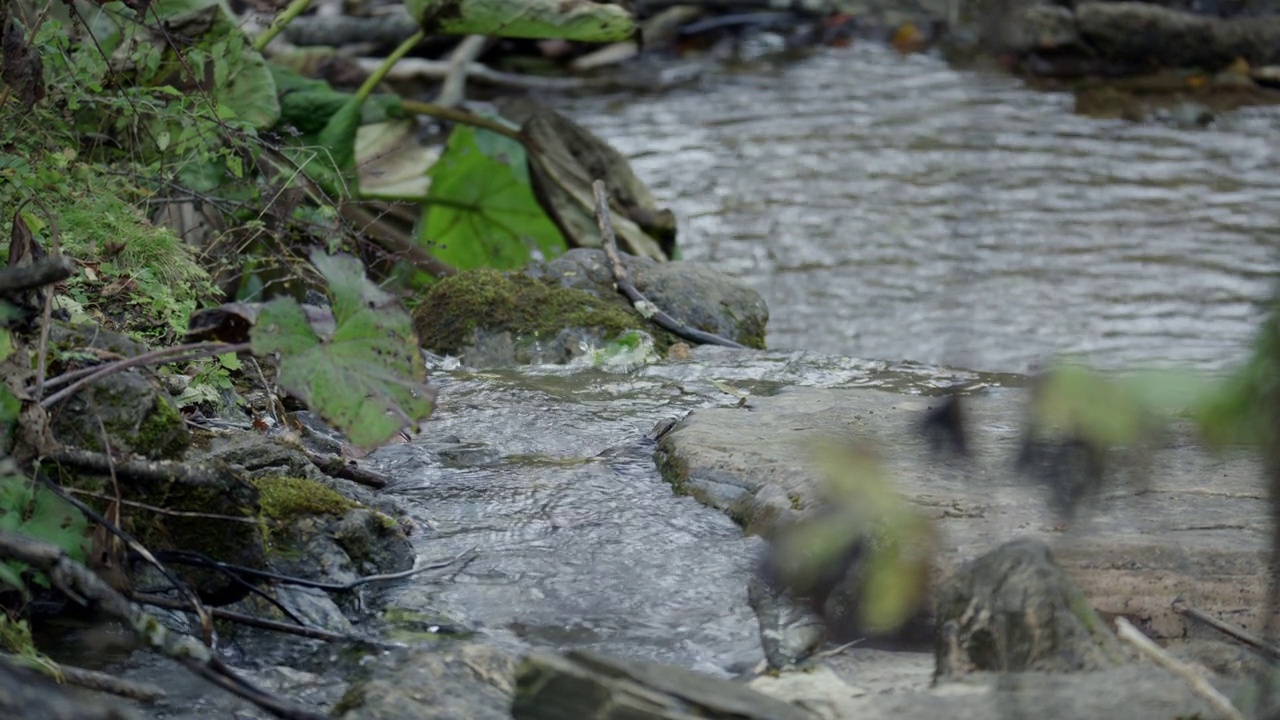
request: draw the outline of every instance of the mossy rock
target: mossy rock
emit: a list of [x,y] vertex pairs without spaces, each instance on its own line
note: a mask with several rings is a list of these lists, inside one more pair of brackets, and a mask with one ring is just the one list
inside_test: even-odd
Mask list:
[[[537,362],[565,362],[582,353],[582,341],[589,341],[599,345],[629,330],[646,329],[646,323],[638,314],[582,290],[561,287],[551,281],[518,274],[505,275],[495,270],[481,269],[458,274],[438,282],[414,311],[415,328],[423,345],[433,351],[461,357],[471,365],[498,365]],[[657,337],[658,349],[663,352],[670,343],[669,336]]]
[[167,393],[139,371],[128,370],[101,378],[53,407],[50,413],[54,435],[59,442],[72,447],[100,452],[110,451],[152,459],[174,459],[180,457],[190,444],[190,436],[183,418]]

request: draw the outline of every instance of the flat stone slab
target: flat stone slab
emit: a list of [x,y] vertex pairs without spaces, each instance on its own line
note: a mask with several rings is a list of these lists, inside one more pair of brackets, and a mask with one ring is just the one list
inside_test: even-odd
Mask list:
[[1259,462],[1243,450],[1216,457],[1199,448],[1186,428],[1176,428],[1146,461],[1146,487],[1114,482],[1065,529],[1049,505],[1047,488],[1015,472],[1029,391],[1006,387],[963,398],[972,456],[966,461],[935,458],[919,425],[926,411],[942,400],[866,389],[788,388],[775,396],[751,397],[745,407],[696,409],[660,440],[656,458],[673,487],[727,512],[749,531],[765,534],[779,521],[792,519],[819,504],[825,487],[811,460],[811,440],[832,435],[866,441],[883,456],[899,491],[936,521],[945,538],[937,571],[940,575],[1014,537],[1040,537],[1050,544],[1057,560],[1101,613],[1127,615],[1156,638],[1186,637],[1188,623],[1170,608],[1175,599],[1257,632],[1260,627],[1266,580],[1265,552],[1270,531],[1265,490]]

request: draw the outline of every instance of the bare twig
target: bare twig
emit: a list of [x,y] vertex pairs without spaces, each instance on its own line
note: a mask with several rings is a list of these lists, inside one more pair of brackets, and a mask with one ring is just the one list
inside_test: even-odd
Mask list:
[[149,647],[181,663],[193,672],[215,683],[278,717],[294,720],[324,720],[326,716],[303,709],[286,700],[264,692],[238,676],[207,647],[190,637],[172,632],[156,619],[114,590],[84,566],[72,560],[57,546],[15,533],[0,530],[0,556],[27,563],[46,572],[53,586],[70,597],[94,602],[99,609],[125,622]]
[[454,107],[464,99],[467,74],[469,68],[484,50],[488,38],[482,35],[468,35],[452,52],[448,61],[449,67],[436,100],[437,105],[448,107]]
[[145,702],[150,702],[166,697],[165,691],[156,685],[131,681],[107,673],[56,663],[49,665],[42,663],[24,662],[22,658],[7,654],[0,654],[0,663],[6,663],[11,666],[23,667],[55,680],[80,687]]
[[[479,63],[470,63],[466,70],[469,78],[497,86],[511,87],[529,90],[562,91],[608,86],[613,82],[605,78],[538,77],[498,71]],[[404,58],[386,73],[386,79],[393,81],[402,80],[412,80],[421,78],[437,80],[448,76],[450,65],[447,61],[429,60],[421,58]],[[383,64],[383,60],[375,58],[358,58],[355,63],[364,71],[371,72]]]
[[[106,376],[134,367],[171,362],[232,352],[236,353],[249,350],[250,343],[231,345],[223,343],[194,343],[159,349],[103,365],[93,372],[82,377],[58,392],[41,401],[41,406],[47,409],[64,399],[72,395],[86,385]],[[57,378],[48,381],[51,385]]]
[[742,349],[747,347],[732,340],[694,328],[658,309],[639,292],[631,281],[617,249],[617,242],[610,215],[608,195],[604,181],[597,179],[592,184],[595,200],[595,212],[601,234],[602,246],[610,262],[615,281],[618,287],[642,315],[661,327],[681,337],[703,344],[710,344]]
[[491,118],[484,117],[461,109],[446,107],[441,105],[410,100],[402,100],[402,107],[408,113],[430,117],[440,120],[468,125],[490,131],[521,143],[526,149],[530,149],[530,144],[527,138],[518,130]]
[[187,584],[181,581],[144,546],[127,533],[83,502],[69,494],[59,485],[51,480],[41,472],[37,470],[35,477],[37,481],[60,498],[80,511],[120,540],[160,572],[163,577],[188,600],[192,609],[199,619],[207,642],[212,642],[213,625],[204,605]]
[[[383,648],[394,644],[363,637],[347,635],[301,625],[292,624],[223,609],[215,607],[210,609],[213,617],[248,626],[331,642],[349,642],[358,645]],[[137,603],[181,611],[190,611],[189,607],[183,602],[162,596],[147,594],[133,594],[132,599]]]
[[181,551],[168,551],[163,553],[166,558],[174,562],[216,569],[230,574],[267,579],[286,584],[317,589],[327,592],[346,592],[368,583],[402,579],[428,571],[445,568],[461,561],[468,563],[478,555],[476,547],[472,547],[452,558],[403,571],[362,577],[344,584],[319,582],[222,562],[197,553]]
[[1192,691],[1206,702],[1221,716],[1229,720],[1244,720],[1244,716],[1229,699],[1215,688],[1203,677],[1190,667],[1173,657],[1144,635],[1123,617],[1116,617],[1116,627],[1119,638],[1129,643],[1163,667],[1173,673],[1186,682]]
[[1280,649],[1262,638],[1239,627],[1224,622],[1210,615],[1191,606],[1183,600],[1177,600],[1173,605],[1173,610],[1189,618],[1204,624],[1234,639],[1251,647],[1275,660],[1280,660]]
[[[259,521],[252,517],[241,517],[212,513],[173,510],[141,502],[121,499],[120,504],[145,510],[159,514],[176,517],[184,517],[201,518],[257,525]],[[102,494],[75,488],[63,488],[68,492],[79,495],[105,500],[113,500],[113,498]]]

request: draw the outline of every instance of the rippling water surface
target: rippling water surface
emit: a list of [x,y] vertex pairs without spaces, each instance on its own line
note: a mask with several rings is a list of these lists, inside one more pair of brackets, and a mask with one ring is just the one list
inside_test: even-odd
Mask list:
[[1010,77],[951,70],[937,57],[902,57],[880,46],[833,50],[767,74],[710,77],[699,87],[648,96],[563,99],[558,106],[632,157],[637,172],[679,216],[685,258],[706,261],[745,280],[763,294],[771,309],[770,346],[1022,372],[1055,353],[1081,354],[1110,368],[1170,362],[1217,370],[1242,358],[1280,263],[1280,109],[1259,107],[1230,114],[1206,130],[1099,120],[1073,115],[1070,95],[1034,92]]

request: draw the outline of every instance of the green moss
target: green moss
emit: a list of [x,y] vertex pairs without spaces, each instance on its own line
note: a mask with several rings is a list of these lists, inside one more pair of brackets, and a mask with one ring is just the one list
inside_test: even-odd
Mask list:
[[145,417],[135,433],[129,440],[134,452],[148,457],[160,459],[174,459],[190,445],[190,436],[187,432],[185,422],[181,415],[167,398],[157,394],[156,401],[152,412]]
[[[648,330],[644,319],[620,305],[611,303],[582,290],[563,288],[552,282],[518,274],[506,275],[490,268],[461,273],[437,282],[414,312],[415,327],[424,346],[439,352],[457,352],[470,340],[473,332],[479,327],[500,331],[506,330],[519,337],[552,336],[564,327],[601,328],[609,339],[629,330]],[[658,342],[662,351],[670,340],[662,337]]]
[[284,521],[300,515],[317,514],[341,515],[358,505],[333,490],[315,481],[303,478],[278,476],[264,476],[251,482],[259,491],[259,503],[263,516],[272,520]]

